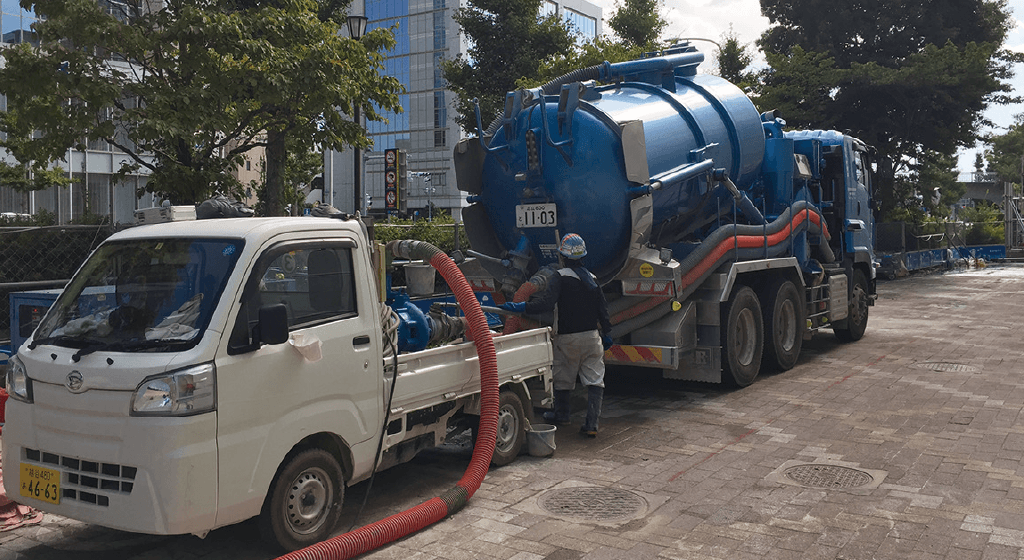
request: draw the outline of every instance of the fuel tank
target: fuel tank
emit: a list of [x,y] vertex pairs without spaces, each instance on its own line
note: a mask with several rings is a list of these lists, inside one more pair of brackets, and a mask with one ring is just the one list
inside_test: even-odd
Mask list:
[[470,194],[471,206],[463,213],[473,249],[497,258],[517,259],[533,269],[556,260],[559,237],[571,232],[581,235],[587,244],[586,266],[604,282],[614,277],[628,259],[630,247],[642,242],[657,245],[676,242],[689,223],[707,213],[712,171],[726,172],[740,190],[747,190],[757,181],[765,151],[765,134],[758,110],[740,89],[720,77],[695,72],[704,55],[689,47],[667,55],[597,67],[588,76],[596,80],[572,81],[507,94],[505,113],[491,136],[466,139],[455,150],[459,187]]

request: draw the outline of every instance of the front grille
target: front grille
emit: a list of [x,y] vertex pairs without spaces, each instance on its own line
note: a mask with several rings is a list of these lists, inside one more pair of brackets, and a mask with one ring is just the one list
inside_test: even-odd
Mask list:
[[61,499],[75,500],[104,507],[108,506],[111,495],[128,495],[132,492],[137,472],[137,467],[94,461],[26,448],[24,452],[24,459],[61,471]]

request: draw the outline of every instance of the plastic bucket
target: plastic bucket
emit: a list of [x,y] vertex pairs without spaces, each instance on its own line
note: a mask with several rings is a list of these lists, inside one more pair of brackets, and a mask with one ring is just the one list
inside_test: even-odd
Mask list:
[[556,426],[548,424],[533,424],[527,433],[527,445],[529,455],[536,457],[547,457],[552,455],[556,448],[555,438]]
[[409,295],[429,295],[433,293],[436,272],[433,266],[429,264],[418,263],[405,264],[404,269],[406,277],[406,284]]

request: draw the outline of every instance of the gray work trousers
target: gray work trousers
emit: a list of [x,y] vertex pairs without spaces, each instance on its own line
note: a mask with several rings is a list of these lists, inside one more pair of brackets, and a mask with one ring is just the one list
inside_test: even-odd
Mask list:
[[604,352],[601,338],[597,330],[577,333],[559,334],[555,336],[553,344],[553,384],[555,390],[571,390],[575,388],[577,375],[584,386],[591,386],[604,387],[605,364],[603,360]]

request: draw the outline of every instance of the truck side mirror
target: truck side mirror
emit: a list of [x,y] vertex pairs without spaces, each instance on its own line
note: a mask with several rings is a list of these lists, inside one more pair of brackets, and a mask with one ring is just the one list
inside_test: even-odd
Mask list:
[[258,313],[259,327],[258,325],[260,343],[271,345],[283,344],[288,340],[289,336],[287,312],[286,306],[282,303],[277,304],[261,306]]

